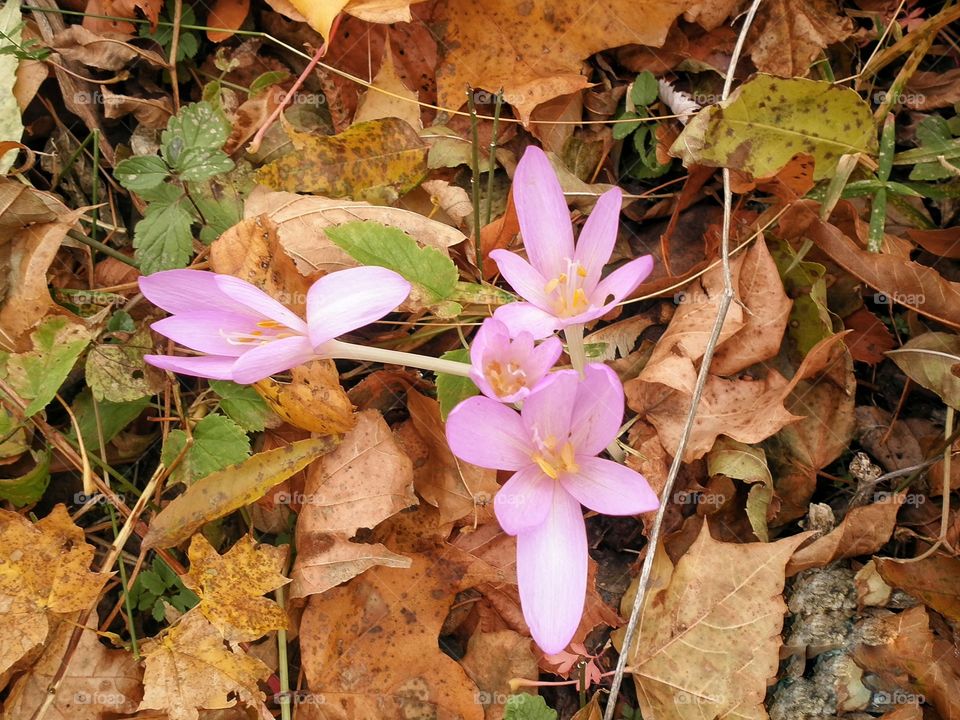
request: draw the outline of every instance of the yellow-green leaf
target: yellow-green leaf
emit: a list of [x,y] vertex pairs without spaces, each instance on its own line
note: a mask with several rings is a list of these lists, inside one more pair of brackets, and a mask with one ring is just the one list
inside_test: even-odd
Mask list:
[[273,487],[305,467],[311,462],[335,447],[337,441],[332,437],[298,441],[286,446],[255,455],[242,462],[225,468],[200,479],[174,500],[155,517],[143,542],[145,547],[170,547],[185,540],[206,523],[226,515],[257,500]]
[[288,125],[286,129],[295,151],[263,167],[257,173],[257,181],[275,190],[310,193],[332,197],[347,197],[377,201],[406,192],[418,184],[426,173],[427,147],[408,123],[396,117],[357,123],[340,134],[331,136],[316,136],[298,131]]
[[835,86],[828,82],[796,78],[786,79],[760,74],[744,84],[723,103],[705,109],[692,119],[671,148],[670,153],[683,159],[684,165],[697,164],[741,170],[755,177],[770,177],[785,166],[796,153],[804,152],[815,158],[814,180],[829,177],[843,154],[860,152],[870,154],[877,153],[877,138],[870,107],[852,90]]

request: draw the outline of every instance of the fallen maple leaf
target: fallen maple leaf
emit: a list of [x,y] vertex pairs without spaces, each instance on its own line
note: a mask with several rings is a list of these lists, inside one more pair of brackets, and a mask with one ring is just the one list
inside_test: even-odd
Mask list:
[[235,707],[238,698],[245,705],[254,706],[262,701],[263,696],[256,683],[270,673],[269,668],[257,659],[226,647],[223,638],[214,626],[197,610],[185,614],[178,624],[167,630],[159,637],[144,643],[142,648],[146,664],[144,676],[144,697],[138,709],[158,709],[167,711],[169,720],[199,720],[199,709],[215,710]]
[[828,45],[846,40],[853,32],[853,22],[849,17],[838,15],[836,3],[831,0],[768,0],[759,8],[756,19],[747,40],[750,57],[759,70],[784,77],[804,77],[808,75],[814,61]]
[[379,544],[351,543],[350,539],[361,528],[372,528],[395,513],[418,503],[413,491],[413,474],[411,461],[398,445],[382,416],[377,411],[363,411],[357,415],[357,426],[346,435],[338,448],[310,468],[304,487],[303,498],[292,497],[301,508],[296,530],[298,553],[292,569],[291,597],[300,598],[326,591],[376,565],[404,568],[409,567],[411,561]]
[[285,611],[273,601],[261,596],[289,582],[282,574],[289,547],[258,544],[248,536],[244,536],[225,555],[220,556],[201,533],[193,536],[189,550],[190,569],[183,579],[185,585],[196,593],[200,599],[197,606],[200,611],[228,642],[254,641],[270,631],[287,628],[288,620]]
[[73,613],[91,608],[111,573],[92,573],[89,568],[94,556],[94,547],[85,542],[84,532],[72,522],[64,505],[58,503],[46,517],[33,524],[17,513],[0,509],[0,556],[3,568],[0,580],[0,675],[20,660],[44,644],[53,624]]
[[[659,548],[635,643],[628,654],[643,716],[681,720],[726,717],[765,718],[762,702],[769,682],[777,672],[785,603],[782,596],[785,579],[784,568],[793,551],[808,535],[793,536],[773,543],[720,543],[712,538],[705,522],[696,541],[673,568],[664,551]],[[636,591],[636,580],[624,598],[624,612],[628,612]]]

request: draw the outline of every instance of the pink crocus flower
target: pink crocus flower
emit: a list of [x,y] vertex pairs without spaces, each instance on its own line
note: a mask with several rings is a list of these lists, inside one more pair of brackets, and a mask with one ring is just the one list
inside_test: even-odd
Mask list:
[[514,178],[513,191],[522,236],[529,262],[508,250],[494,250],[490,255],[509,284],[526,302],[510,303],[497,309],[495,316],[509,326],[514,333],[525,330],[542,339],[558,330],[582,325],[607,313],[635,289],[652,272],[653,256],[647,255],[630,261],[601,280],[601,272],[610,259],[616,241],[622,194],[619,188],[614,188],[601,195],[586,222],[575,247],[568,209],[560,184],[545,153],[535,146],[529,146],[518,164]]
[[525,399],[521,413],[491,399],[479,395],[461,402],[448,416],[446,431],[450,448],[461,459],[483,467],[515,471],[495,496],[494,511],[503,530],[517,537],[517,574],[523,614],[535,640],[547,655],[562,651],[573,637],[582,616],[587,582],[587,537],[580,504],[607,515],[631,515],[656,509],[659,500],[642,475],[620,464],[596,456],[617,437],[624,410],[624,392],[616,374],[603,364],[588,364],[582,376],[575,370],[555,371]]
[[475,336],[470,348],[471,364],[470,377],[484,395],[501,402],[510,403],[521,401],[542,382],[563,351],[561,340],[553,336],[536,346],[532,334],[524,331],[512,337],[506,325],[494,318],[486,318]]
[[252,284],[232,276],[188,269],[164,271],[140,278],[139,285],[145,297],[172,315],[151,325],[157,332],[203,355],[192,357],[145,355],[147,362],[160,368],[198,377],[230,380],[243,384],[253,383],[318,357],[347,357],[342,348],[354,347],[333,339],[377,320],[396,308],[409,294],[410,284],[395,272],[379,267],[358,267],[330,273],[314,283],[307,294],[307,321]]

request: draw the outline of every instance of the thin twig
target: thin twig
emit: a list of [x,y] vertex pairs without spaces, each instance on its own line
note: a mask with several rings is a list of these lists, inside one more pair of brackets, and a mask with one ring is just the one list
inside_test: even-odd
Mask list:
[[[729,169],[723,168],[724,207],[721,244],[723,288],[714,326],[705,349],[685,424],[661,496],[661,501],[650,535],[634,601],[611,686],[610,695],[605,709],[604,720],[613,720],[620,687],[640,618],[669,499],[683,460],[685,449],[691,434],[697,410],[707,379],[713,355],[717,345],[728,309],[735,297],[730,261],[730,231],[732,211],[732,194]],[[721,100],[726,100],[731,90],[735,69],[747,35],[761,0],[753,0],[742,27],[729,64]]]

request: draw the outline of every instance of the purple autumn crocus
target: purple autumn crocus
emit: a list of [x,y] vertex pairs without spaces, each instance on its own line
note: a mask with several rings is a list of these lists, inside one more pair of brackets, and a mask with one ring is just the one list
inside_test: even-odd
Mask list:
[[484,395],[501,402],[512,403],[521,401],[542,382],[549,371],[554,365],[562,352],[562,342],[554,336],[537,345],[531,333],[523,331],[512,337],[506,325],[494,318],[486,318],[475,336],[470,349],[471,364],[470,377]]
[[462,401],[449,415],[446,427],[447,438],[454,455],[482,467],[515,471],[495,496],[494,507],[499,523],[506,532],[517,537],[517,573],[523,615],[537,644],[549,655],[562,651],[573,637],[582,616],[587,582],[587,540],[581,505],[609,515],[631,515],[656,509],[659,500],[642,475],[620,464],[596,456],[616,438],[624,412],[624,392],[616,374],[603,364],[588,364],[582,376],[575,370],[555,371],[525,399],[521,413],[489,398],[478,396]]
[[350,347],[334,338],[380,319],[399,305],[409,294],[410,284],[395,272],[379,267],[358,267],[330,273],[314,283],[308,292],[306,321],[254,285],[232,276],[188,269],[164,271],[140,278],[139,285],[144,297],[172,315],[152,324],[153,330],[202,355],[190,357],[146,355],[145,360],[156,367],[198,377],[230,380],[243,384],[253,383],[313,359],[324,357],[342,357],[341,347]]
[[558,330],[580,326],[605,314],[634,290],[651,272],[654,259],[649,255],[632,260],[601,279],[601,272],[610,259],[617,236],[622,194],[619,188],[614,188],[601,195],[586,222],[575,247],[568,208],[558,179],[545,153],[535,146],[529,146],[518,164],[513,183],[513,192],[523,241],[529,261],[508,250],[494,250],[490,255],[509,284],[526,301],[507,304],[497,309],[495,316],[509,326],[512,332],[529,331],[537,338],[546,337]]

